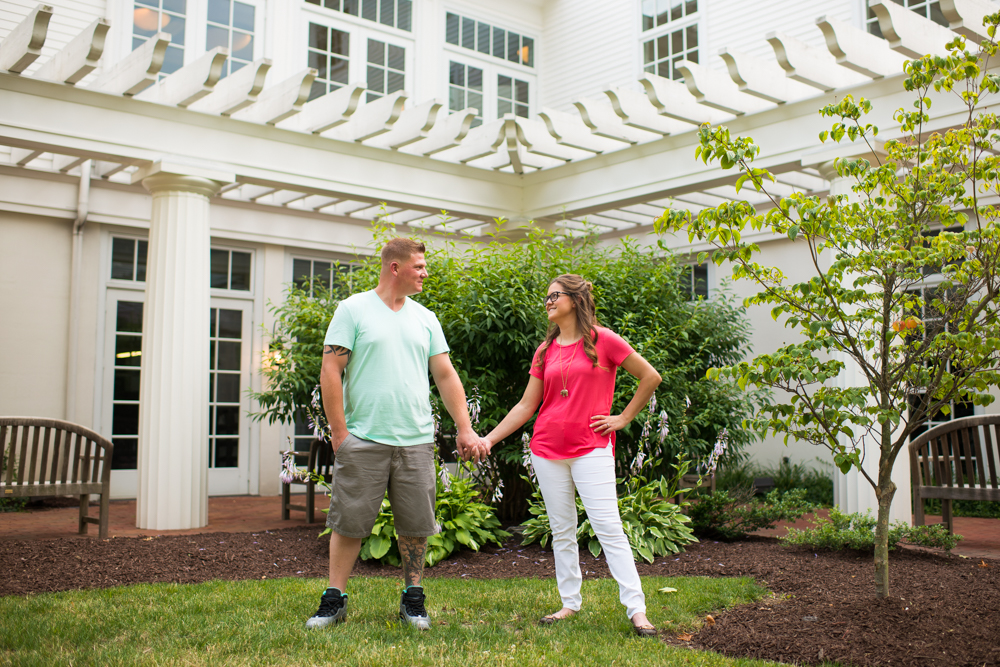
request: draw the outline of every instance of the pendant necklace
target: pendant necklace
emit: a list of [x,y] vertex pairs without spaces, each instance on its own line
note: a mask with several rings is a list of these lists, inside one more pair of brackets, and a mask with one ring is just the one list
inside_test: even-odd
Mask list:
[[568,366],[571,365],[577,344],[582,340],[582,338],[573,344],[571,353],[569,356],[569,361],[565,367],[562,362],[562,358],[563,346],[559,345],[559,361],[560,375],[563,387],[560,393],[562,397],[568,397],[569,393],[567,388],[568,370]]

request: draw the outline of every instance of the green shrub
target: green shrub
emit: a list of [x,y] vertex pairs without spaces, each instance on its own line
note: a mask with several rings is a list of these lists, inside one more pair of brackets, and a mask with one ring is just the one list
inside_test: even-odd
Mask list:
[[752,489],[744,487],[726,490],[718,490],[714,493],[700,496],[697,501],[692,503],[688,511],[694,533],[700,537],[729,541],[739,540],[755,530],[772,528],[780,521],[795,521],[805,514],[816,510],[818,506],[805,500],[806,493],[805,489],[793,489],[783,494],[777,489],[768,493],[762,501],[752,497]]
[[[563,272],[580,273],[593,283],[600,322],[619,333],[660,372],[664,379],[656,394],[671,424],[658,477],[670,475],[668,464],[683,454],[692,462],[707,459],[724,427],[731,433],[727,460],[739,461],[752,436],[740,427],[759,395],[740,391],[734,383],[707,380],[707,368],[739,361],[745,352],[750,335],[743,307],[723,291],[716,299],[689,302],[679,283],[681,269],[668,250],[640,246],[630,240],[606,248],[589,239],[574,240],[533,231],[522,242],[471,243],[460,247],[443,242],[427,252],[429,276],[416,300],[436,312],[449,343],[453,362],[467,390],[477,386],[481,394],[481,429],[490,430],[520,398],[527,380],[531,357],[548,326],[541,300],[551,279]],[[316,283],[309,292],[290,286],[286,302],[273,308],[276,325],[268,346],[275,356],[263,369],[265,391],[251,393],[261,407],[255,419],[290,422],[304,412],[318,383],[324,333],[340,298],[375,286],[379,270],[379,258],[358,256],[357,269],[349,274],[336,273],[329,290]],[[511,520],[523,518],[532,488],[521,480],[523,472],[518,432],[495,449],[496,481],[505,483],[498,507],[499,516]],[[639,426],[634,422],[617,434],[616,459],[620,477],[638,452]],[[622,410],[637,386],[634,377],[620,372],[614,400],[614,410]],[[455,427],[443,410],[441,450],[451,452],[445,438]],[[375,247],[386,230],[376,228]],[[530,433],[534,424],[530,420],[521,431]]]
[[28,501],[28,498],[0,498],[0,513],[11,512],[19,512],[24,511]]
[[[874,551],[876,518],[869,513],[844,514],[836,508],[832,508],[828,519],[819,518],[814,527],[800,530],[790,528],[786,536],[779,538],[784,544],[796,546],[806,546],[816,549],[840,550],[846,548],[863,551]],[[961,536],[948,533],[942,525],[926,526],[909,526],[901,522],[894,522],[889,526],[888,545],[890,550],[895,549],[899,542],[904,541],[920,546],[944,549],[948,552],[955,547]]]
[[782,495],[794,489],[805,489],[805,501],[824,507],[833,506],[833,491],[832,464],[817,459],[820,468],[813,468],[801,463],[790,463],[786,457],[776,466],[763,466],[750,462],[726,465],[717,475],[716,484],[718,489],[730,489],[751,487],[755,478],[770,477],[774,483],[774,489]]

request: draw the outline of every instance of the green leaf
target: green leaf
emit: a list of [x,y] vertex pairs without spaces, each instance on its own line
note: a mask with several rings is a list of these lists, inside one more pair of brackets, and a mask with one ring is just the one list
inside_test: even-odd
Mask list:
[[588,548],[593,557],[598,557],[602,550],[599,540],[595,539],[589,540]]

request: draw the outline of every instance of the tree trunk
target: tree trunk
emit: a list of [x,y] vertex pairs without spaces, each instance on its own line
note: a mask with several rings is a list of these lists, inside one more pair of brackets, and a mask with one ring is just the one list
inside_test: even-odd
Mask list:
[[880,471],[878,487],[876,489],[876,494],[878,501],[878,510],[875,534],[875,550],[874,557],[876,592],[876,598],[884,598],[888,596],[889,588],[889,573],[888,550],[889,520],[891,504],[896,488],[890,477],[891,467],[884,474]]

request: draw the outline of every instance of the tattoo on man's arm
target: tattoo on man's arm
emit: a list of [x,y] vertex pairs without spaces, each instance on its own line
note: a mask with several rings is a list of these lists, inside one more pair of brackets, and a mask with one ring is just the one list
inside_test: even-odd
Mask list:
[[341,346],[329,345],[324,345],[324,354],[334,354],[338,356],[346,356],[350,359],[351,350],[345,347]]

